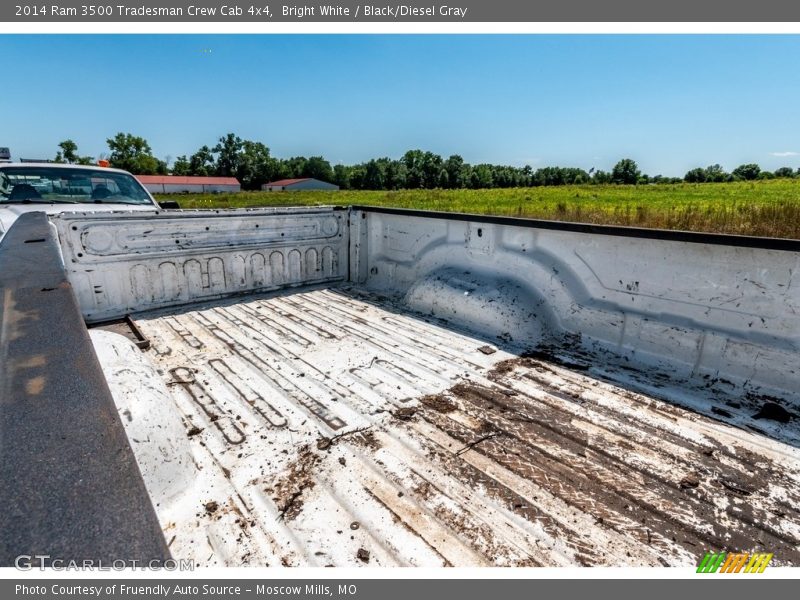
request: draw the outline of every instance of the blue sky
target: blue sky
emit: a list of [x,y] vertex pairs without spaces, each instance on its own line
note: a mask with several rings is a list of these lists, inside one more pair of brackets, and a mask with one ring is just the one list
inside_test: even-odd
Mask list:
[[121,130],[146,137],[159,158],[187,154],[229,132],[266,143],[277,157],[323,154],[331,163],[353,163],[380,156],[399,157],[406,149],[419,148],[446,156],[458,152],[469,162],[540,166],[554,165],[609,169],[620,157],[633,157],[648,174],[683,175],[688,168],[718,162],[728,169],[744,162],[757,162],[765,168],[800,165],[800,76],[800,36],[543,35],[176,35],[89,36],[49,35],[0,36],[5,75],[0,101],[0,145],[11,146],[13,157],[51,157],[59,140],[74,138],[82,154],[97,155],[107,150],[104,140]]

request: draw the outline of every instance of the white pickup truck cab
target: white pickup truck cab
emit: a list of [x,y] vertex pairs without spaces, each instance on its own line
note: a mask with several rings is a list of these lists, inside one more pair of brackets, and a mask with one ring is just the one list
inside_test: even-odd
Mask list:
[[30,212],[43,212],[50,214],[76,211],[87,212],[104,212],[122,210],[158,210],[158,204],[144,187],[129,173],[122,170],[97,166],[74,165],[53,163],[9,163],[0,163],[0,240],[20,215]]

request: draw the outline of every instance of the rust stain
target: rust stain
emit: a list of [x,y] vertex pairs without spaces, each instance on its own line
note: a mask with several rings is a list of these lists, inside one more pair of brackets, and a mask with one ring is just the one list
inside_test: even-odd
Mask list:
[[32,396],[36,396],[40,394],[43,390],[45,385],[45,376],[37,376],[27,380],[25,385],[25,389],[27,394]]
[[18,369],[24,369],[44,367],[46,364],[46,356],[42,354],[30,356],[23,360],[17,361],[14,366]]

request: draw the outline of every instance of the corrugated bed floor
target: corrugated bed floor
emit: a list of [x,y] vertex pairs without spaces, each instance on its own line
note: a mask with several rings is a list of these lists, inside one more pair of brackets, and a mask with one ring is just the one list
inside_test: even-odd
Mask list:
[[800,564],[800,455],[797,448],[604,382],[546,360],[513,356],[485,341],[405,313],[390,301],[349,288],[310,291],[196,307],[179,313],[140,315],[136,322],[154,345],[148,352],[163,374],[183,420],[200,474],[184,508],[160,515],[173,554],[210,565],[426,565],[430,566],[695,565],[706,551],[733,550],[774,552],[773,564]]

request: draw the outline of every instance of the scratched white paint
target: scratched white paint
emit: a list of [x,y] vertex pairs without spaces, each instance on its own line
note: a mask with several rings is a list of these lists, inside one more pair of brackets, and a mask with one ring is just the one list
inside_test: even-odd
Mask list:
[[[513,367],[500,379],[489,371],[514,355],[493,344],[485,354],[486,335],[456,331],[447,323],[419,318],[402,304],[349,286],[326,289],[294,290],[138,314],[136,322],[152,345],[145,353],[117,334],[93,330],[92,338],[174,557],[194,559],[201,565],[406,566],[554,565],[694,565],[698,556],[650,523],[654,514],[678,519],[685,531],[712,535],[718,528],[751,531],[752,540],[764,535],[761,526],[788,540],[800,540],[800,456],[797,425],[786,425],[784,441],[746,431],[744,410],[721,422],[547,361]],[[456,383],[497,390],[526,407],[514,419],[531,419],[537,410],[560,421],[587,440],[583,453],[558,438],[535,433],[526,443],[530,456],[520,456],[519,441],[505,433],[511,462],[454,438],[448,427],[481,433],[487,418],[503,418],[504,410],[482,411],[450,394],[459,409],[433,417],[396,418],[398,409],[423,409],[422,396],[444,393]],[[547,472],[543,456],[599,482],[601,489],[625,494],[620,505],[606,504],[586,488],[578,494],[564,492],[569,483],[559,471]],[[772,475],[755,494],[742,498],[715,483],[722,469],[747,476],[756,467]],[[286,495],[276,497],[275,489],[306,459],[308,467],[291,490],[295,512],[284,515]],[[773,517],[754,526],[741,521],[736,511],[742,503]],[[514,469],[516,457],[540,463],[548,476],[539,479]],[[680,492],[679,480],[699,468],[702,481],[691,493]],[[698,467],[698,458],[707,449],[715,454],[712,462]],[[644,521],[641,507],[627,507],[634,498],[652,511]],[[670,496],[655,485],[670,481]],[[369,552],[368,563],[357,557],[362,549]],[[523,508],[533,508],[535,518],[526,517]],[[498,491],[515,494],[513,503]]]
[[496,337],[510,348],[535,349],[543,343],[591,354],[597,364],[618,372],[620,364],[643,372],[660,371],[674,381],[694,380],[727,392],[782,397],[800,407],[800,254],[794,252],[549,230],[508,225],[355,211],[351,216],[351,274],[367,288],[400,295],[409,308],[448,319],[452,323]]

